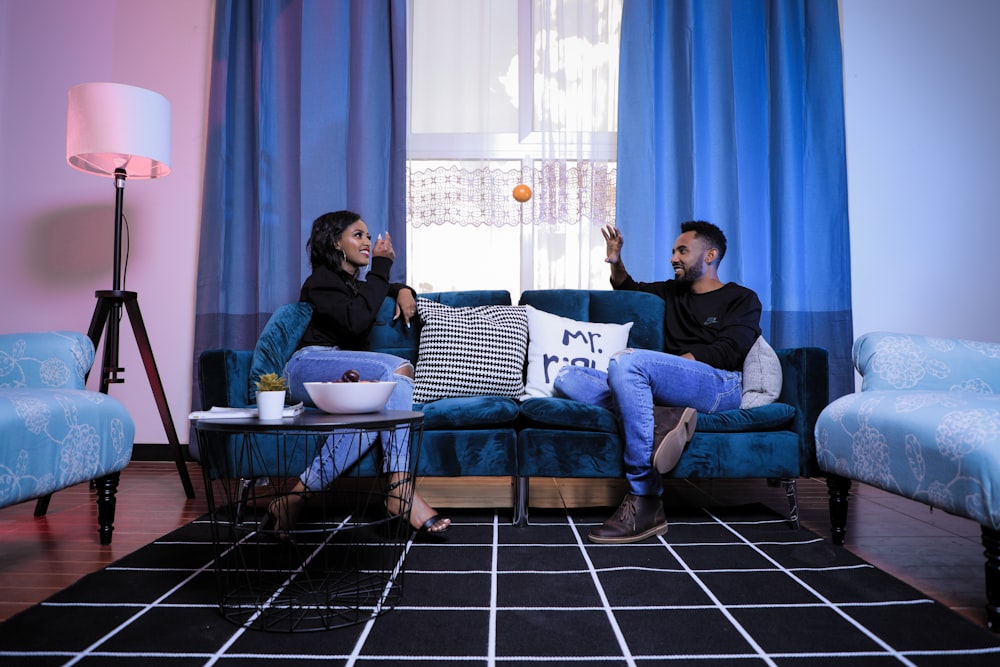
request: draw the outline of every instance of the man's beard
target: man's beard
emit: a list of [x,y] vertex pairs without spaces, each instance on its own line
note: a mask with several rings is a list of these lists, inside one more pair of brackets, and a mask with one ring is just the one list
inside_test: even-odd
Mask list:
[[701,264],[700,262],[689,267],[682,264],[683,272],[679,275],[675,273],[675,278],[678,282],[685,283],[693,283],[703,275]]

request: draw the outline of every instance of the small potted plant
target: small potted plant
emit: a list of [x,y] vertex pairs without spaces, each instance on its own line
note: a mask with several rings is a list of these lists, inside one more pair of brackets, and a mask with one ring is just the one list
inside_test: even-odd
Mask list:
[[262,420],[277,420],[282,418],[285,400],[285,394],[287,387],[287,382],[285,378],[274,373],[262,374],[256,382],[257,394],[258,417]]

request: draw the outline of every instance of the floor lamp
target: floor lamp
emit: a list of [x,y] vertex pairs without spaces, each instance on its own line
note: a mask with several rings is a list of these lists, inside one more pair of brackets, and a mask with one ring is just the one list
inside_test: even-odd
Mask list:
[[106,333],[101,372],[100,391],[107,394],[110,384],[125,382],[119,364],[119,329],[123,306],[128,315],[150,385],[187,497],[194,498],[194,492],[140,311],[136,292],[122,290],[122,242],[124,186],[126,179],[150,179],[166,176],[170,170],[171,109],[169,101],[158,93],[138,87],[115,83],[83,83],[70,88],[68,95],[67,134],[67,159],[70,165],[82,171],[114,179],[115,195],[113,286],[111,290],[96,291],[97,302],[88,334],[97,350],[102,333]]

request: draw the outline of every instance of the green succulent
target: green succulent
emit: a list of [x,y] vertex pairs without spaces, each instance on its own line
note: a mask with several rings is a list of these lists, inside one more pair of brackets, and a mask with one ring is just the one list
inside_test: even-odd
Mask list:
[[287,389],[287,382],[285,378],[274,373],[268,373],[260,376],[256,383],[257,390],[260,392],[269,391],[283,391]]

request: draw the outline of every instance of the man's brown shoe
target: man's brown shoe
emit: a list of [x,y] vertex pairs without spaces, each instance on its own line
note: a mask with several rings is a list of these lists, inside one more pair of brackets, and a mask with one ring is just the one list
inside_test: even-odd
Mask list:
[[655,535],[661,535],[667,532],[668,527],[662,502],[659,496],[640,496],[628,493],[614,515],[598,527],[591,530],[587,538],[592,542],[606,544],[621,544],[639,542]]
[[653,406],[654,430],[652,464],[655,469],[662,474],[670,471],[676,466],[686,446],[694,436],[697,420],[697,413],[695,409],[688,407],[673,407]]

